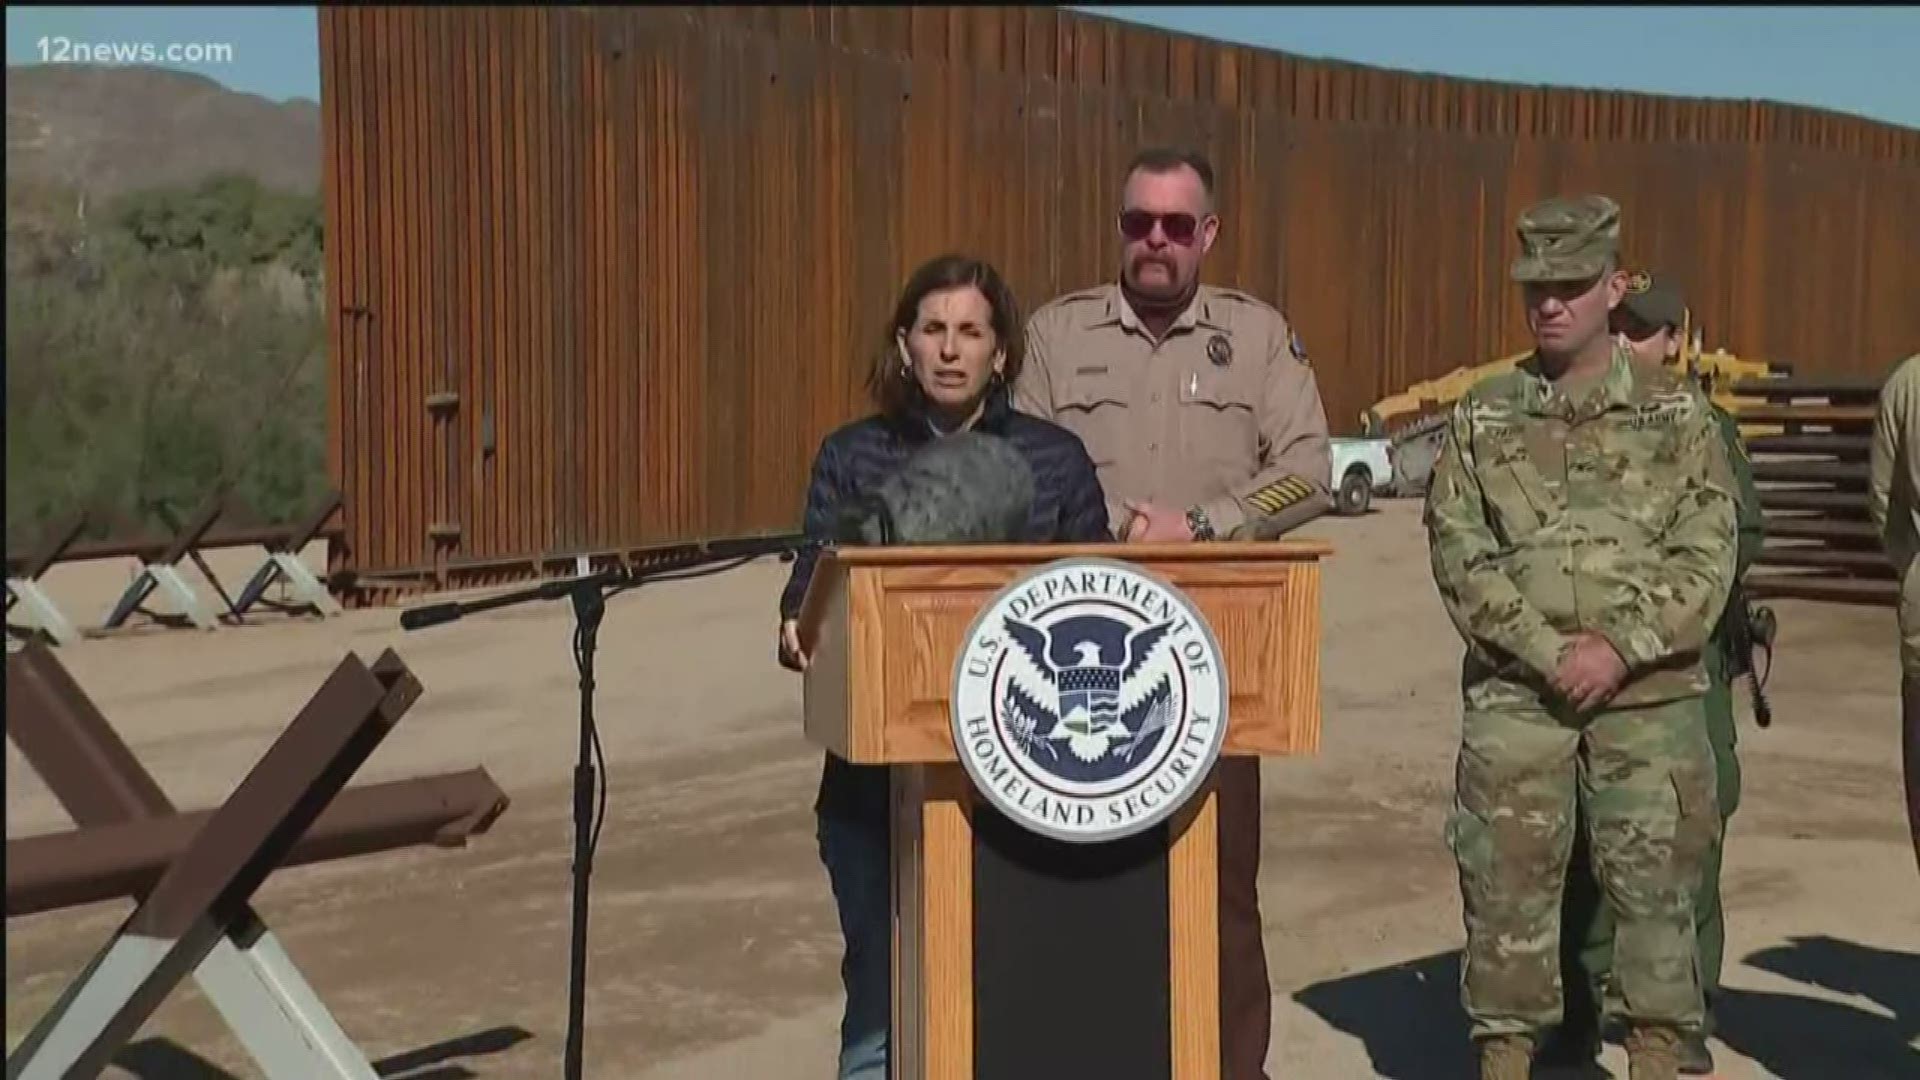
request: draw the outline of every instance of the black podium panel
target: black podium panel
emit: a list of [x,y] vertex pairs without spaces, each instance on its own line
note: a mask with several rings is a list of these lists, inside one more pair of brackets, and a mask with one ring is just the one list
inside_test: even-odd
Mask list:
[[1094,1076],[1105,1080],[1167,1080],[1171,1073],[1168,830],[1164,824],[1120,841],[1095,845],[1065,843],[1031,833],[980,801],[973,806],[975,838],[973,852],[975,1075],[980,1080],[1045,1080]]

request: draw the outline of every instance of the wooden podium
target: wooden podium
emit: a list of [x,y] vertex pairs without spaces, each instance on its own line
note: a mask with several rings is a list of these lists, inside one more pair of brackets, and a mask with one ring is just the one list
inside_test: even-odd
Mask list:
[[1217,802],[1211,778],[1160,826],[1110,843],[1069,843],[1040,836],[1007,819],[978,792],[955,751],[949,708],[955,665],[975,616],[1010,582],[1059,559],[1091,557],[1127,562],[1178,589],[1208,622],[1229,676],[1223,755],[1261,756],[1313,754],[1319,743],[1319,559],[1332,552],[1326,544],[1299,541],[1205,543],[852,547],[822,552],[801,614],[801,642],[811,659],[805,679],[805,727],[809,740],[851,763],[893,765],[893,1077],[899,1080],[1025,1080],[1028,1076],[1098,1076],[1105,1080],[1214,1080],[1220,1074]]

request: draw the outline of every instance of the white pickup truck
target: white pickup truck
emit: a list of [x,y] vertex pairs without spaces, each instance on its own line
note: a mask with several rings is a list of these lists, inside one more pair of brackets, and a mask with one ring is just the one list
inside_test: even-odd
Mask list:
[[1395,478],[1390,440],[1382,437],[1334,437],[1330,439],[1331,459],[1330,484],[1337,512],[1344,515],[1358,515],[1366,513],[1376,492],[1387,493],[1393,490]]

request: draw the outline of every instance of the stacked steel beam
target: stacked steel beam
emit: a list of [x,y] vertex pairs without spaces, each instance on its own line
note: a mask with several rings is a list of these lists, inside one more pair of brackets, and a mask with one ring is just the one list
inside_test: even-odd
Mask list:
[[1746,582],[1753,597],[1784,597],[1873,605],[1893,605],[1898,590],[1893,570],[1882,549],[1868,512],[1869,447],[1881,379],[1779,377],[1743,380],[1732,388],[1739,399],[1733,411],[1746,436],[1766,527],[1766,544]]

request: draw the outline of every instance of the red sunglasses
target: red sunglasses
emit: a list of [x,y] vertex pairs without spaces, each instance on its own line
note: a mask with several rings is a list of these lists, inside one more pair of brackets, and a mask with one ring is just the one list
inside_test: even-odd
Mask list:
[[1118,220],[1120,232],[1127,240],[1136,242],[1147,239],[1153,232],[1155,225],[1159,224],[1168,240],[1173,243],[1183,245],[1191,244],[1197,235],[1198,221],[1192,214],[1181,212],[1162,214],[1144,210],[1133,209],[1122,212]]

